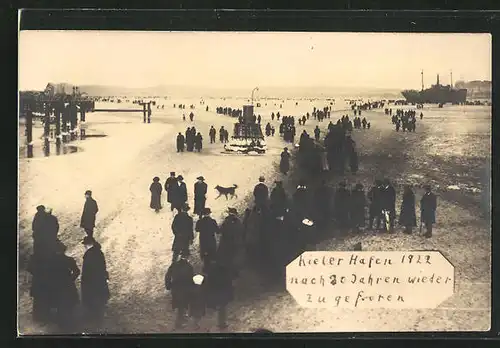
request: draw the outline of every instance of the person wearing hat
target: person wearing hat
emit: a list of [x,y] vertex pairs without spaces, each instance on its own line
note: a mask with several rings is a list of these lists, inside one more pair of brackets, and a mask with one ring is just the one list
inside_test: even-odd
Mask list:
[[349,209],[350,211],[350,191],[345,187],[347,186],[345,182],[341,180],[335,193],[334,202],[334,206],[335,218],[341,233],[342,234],[346,233],[349,228],[350,222]]
[[259,177],[259,182],[254,188],[253,193],[255,202],[255,206],[254,210],[260,208],[260,209],[264,209],[267,205],[268,200],[269,196],[269,192],[268,187],[264,184],[265,178],[262,176]]
[[194,137],[194,145],[195,149],[199,152],[201,152],[202,148],[203,137],[202,136],[200,132],[198,132]]
[[287,147],[286,146],[281,154],[280,164],[279,167],[280,167],[280,171],[285,175],[287,175],[287,174],[290,169],[290,157],[291,157]]
[[435,214],[437,207],[437,198],[435,194],[431,190],[431,186],[427,184],[424,186],[425,192],[420,201],[421,217],[421,221],[425,226],[427,232],[423,235],[428,238],[432,237],[432,228],[435,221]]
[[151,184],[149,189],[151,193],[150,208],[156,210],[154,211],[158,213],[161,208],[162,210],[161,201],[161,194],[163,189],[160,183],[159,184],[160,178],[158,177],[154,177],[153,179],[153,183]]
[[44,205],[39,205],[33,219],[32,224],[33,250],[34,254],[37,254],[45,249],[44,247],[45,245],[47,225],[47,218],[46,209]]
[[84,206],[83,212],[81,218],[80,227],[84,229],[88,236],[93,236],[93,231],[95,226],[96,216],[98,212],[98,206],[96,201],[92,197],[92,193],[89,189],[85,193],[86,200]]
[[172,225],[172,230],[174,235],[174,239],[172,247],[173,255],[172,262],[175,262],[178,258],[180,254],[189,255],[189,247],[193,242],[194,238],[193,225],[193,218],[187,214],[190,207],[185,203],[180,209],[178,214],[176,214],[173,220]]
[[82,242],[86,249],[83,258],[81,277],[81,296],[82,304],[86,310],[90,320],[95,320],[96,324],[100,324],[104,313],[105,308],[110,296],[108,285],[109,276],[107,271],[105,258],[100,245],[93,237],[86,236]]
[[204,211],[206,201],[207,185],[203,176],[200,176],[196,178],[198,180],[194,185],[194,214],[198,215],[200,219]]
[[205,270],[209,262],[215,258],[217,247],[216,239],[215,235],[219,232],[219,228],[217,223],[215,219],[210,216],[211,212],[210,208],[204,208],[202,212],[202,218],[198,220],[195,227],[195,231],[199,233],[199,247],[200,257],[204,264],[204,268]]
[[242,256],[244,252],[244,239],[243,235],[244,231],[243,226],[237,215],[237,210],[234,208],[227,208],[228,216],[225,218],[220,227],[219,232],[221,236],[219,241],[219,245],[217,251],[216,259],[220,264],[225,266],[232,270],[235,275],[237,274],[240,266],[241,266]]
[[177,178],[178,185],[174,192],[174,194],[172,198],[172,203],[174,208],[179,212],[186,203],[188,198],[187,195],[187,188],[182,175],[178,175]]
[[380,224],[382,216],[382,182],[376,178],[373,185],[370,189],[368,193],[369,207],[369,224],[368,229],[372,230],[374,221],[376,230],[380,230]]
[[171,203],[171,209],[172,213],[174,211],[174,207],[173,203],[178,187],[178,182],[176,177],[175,172],[170,172],[170,177],[167,178],[165,183],[164,188],[167,193],[167,202]]
[[177,312],[175,324],[176,328],[180,328],[184,322],[186,313],[189,307],[190,295],[193,285],[193,281],[194,271],[192,265],[189,263],[187,254],[183,252],[180,256],[180,259],[172,263],[165,274],[165,287],[167,291],[170,291],[171,295],[171,299],[172,309]]
[[350,212],[351,222],[353,229],[357,232],[359,232],[361,228],[365,228],[365,208],[367,201],[365,194],[363,185],[361,183],[357,183],[351,193],[350,208]]
[[180,131],[177,136],[176,141],[177,152],[184,152],[185,144],[185,137]]
[[405,185],[403,195],[400,213],[399,218],[399,224],[405,227],[404,233],[408,234],[412,234],[412,228],[417,226],[416,220],[415,203],[415,196],[413,191],[411,185]]

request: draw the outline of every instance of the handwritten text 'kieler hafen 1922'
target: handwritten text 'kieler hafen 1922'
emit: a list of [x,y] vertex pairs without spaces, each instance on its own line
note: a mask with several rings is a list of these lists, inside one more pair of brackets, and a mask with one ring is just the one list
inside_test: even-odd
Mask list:
[[453,293],[454,280],[453,267],[439,252],[337,252],[305,252],[287,266],[287,289],[296,299],[300,303],[306,306],[339,307],[344,306],[355,307],[370,305],[380,307],[388,306],[397,308],[426,306],[427,298],[421,294],[428,293],[424,288],[433,287],[432,292],[442,292],[444,297],[449,296]]

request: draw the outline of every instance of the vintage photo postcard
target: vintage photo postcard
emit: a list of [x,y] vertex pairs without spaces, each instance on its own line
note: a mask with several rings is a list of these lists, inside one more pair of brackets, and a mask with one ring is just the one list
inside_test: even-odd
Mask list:
[[68,334],[232,333],[488,331],[491,319],[491,271],[490,192],[492,61],[490,34],[250,32],[19,31],[19,133],[18,328],[19,335]]

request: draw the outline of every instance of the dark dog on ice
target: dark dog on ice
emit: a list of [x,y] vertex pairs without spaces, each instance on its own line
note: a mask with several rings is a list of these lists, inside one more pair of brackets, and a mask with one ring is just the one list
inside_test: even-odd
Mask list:
[[228,194],[231,198],[236,197],[236,198],[239,196],[237,196],[235,191],[238,186],[235,184],[231,187],[223,187],[219,185],[218,185],[214,188],[218,191],[219,195],[219,196],[216,197],[217,200],[220,196],[224,195],[228,200]]

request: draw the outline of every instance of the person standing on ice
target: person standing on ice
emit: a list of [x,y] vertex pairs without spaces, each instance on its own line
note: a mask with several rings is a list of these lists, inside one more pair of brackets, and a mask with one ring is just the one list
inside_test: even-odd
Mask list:
[[425,226],[427,232],[423,235],[428,238],[432,237],[432,226],[435,222],[435,214],[437,206],[437,199],[435,194],[431,192],[431,185],[425,185],[424,188],[426,191],[422,198],[420,202],[421,216],[421,221]]
[[350,196],[350,191],[346,187],[346,183],[343,181],[341,181],[336,191],[334,199],[334,213],[341,234],[346,233],[350,226],[350,216],[349,214],[351,205]]
[[187,188],[182,176],[183,175],[179,175],[177,178],[177,187],[174,186],[175,188],[173,192],[172,201],[173,207],[179,211],[180,211],[183,206],[186,205],[187,199],[188,199],[187,194]]
[[224,143],[225,137],[224,131],[225,132],[224,126],[221,126],[220,130],[219,131],[219,139],[221,143]]
[[153,183],[151,184],[149,189],[151,193],[151,195],[150,208],[154,209],[157,214],[161,208],[162,210],[161,201],[161,194],[163,189],[160,183],[159,182],[159,177],[154,177],[153,179]]
[[318,141],[320,140],[320,134],[321,132],[318,125],[317,125],[314,130],[315,140]]
[[413,191],[410,185],[405,185],[403,195],[400,213],[399,220],[400,225],[405,227],[404,233],[408,234],[412,234],[412,228],[417,226],[416,220],[415,203],[415,196]]
[[282,152],[281,155],[280,163],[279,168],[280,166],[280,170],[284,175],[288,175],[287,174],[290,169],[290,157],[291,157],[287,147],[285,147]]
[[108,285],[109,276],[107,271],[105,258],[100,245],[94,238],[86,236],[82,243],[86,248],[83,258],[81,277],[81,296],[82,304],[85,308],[87,312],[88,318],[96,324],[100,325],[102,321],[106,305],[110,296]]
[[382,210],[388,211],[389,217],[389,224],[388,229],[391,234],[394,230],[394,221],[396,217],[396,210],[395,206],[396,196],[396,191],[394,187],[387,178],[383,180],[382,197]]
[[233,275],[237,275],[242,264],[244,252],[244,232],[243,225],[237,215],[237,210],[234,208],[228,208],[228,215],[224,220],[220,227],[219,232],[221,235],[216,256],[216,261],[230,270]]
[[262,176],[259,177],[259,182],[254,188],[253,192],[255,204],[254,210],[259,209],[264,210],[267,206],[269,195],[269,191],[268,187],[264,184],[265,178]]
[[167,193],[167,202],[171,203],[171,210],[173,213],[174,209],[174,197],[176,193],[178,186],[178,182],[174,172],[170,172],[170,177],[166,179],[165,183],[164,188]]
[[271,192],[270,197],[270,203],[271,211],[274,217],[284,216],[286,212],[287,204],[288,199],[284,188],[281,181],[275,181],[276,185]]
[[201,152],[202,148],[202,143],[203,139],[201,134],[199,131],[196,136],[194,138],[194,143],[195,149],[199,152]]
[[193,243],[194,239],[193,224],[193,218],[187,214],[190,208],[187,204],[184,204],[177,215],[174,218],[172,224],[172,231],[174,235],[174,239],[172,247],[173,254],[172,258],[172,262],[176,262],[180,254],[189,255],[189,246]]
[[200,176],[196,179],[198,180],[194,185],[194,214],[198,215],[200,219],[201,218],[206,201],[207,185],[203,176]]
[[361,183],[357,183],[352,191],[351,190],[350,209],[351,225],[355,232],[359,232],[361,228],[364,228],[365,224],[365,214],[366,198],[363,185]]
[[177,136],[176,141],[177,152],[184,152],[185,142],[185,137],[179,132]]
[[84,229],[88,236],[93,237],[93,231],[95,226],[96,214],[99,212],[97,203],[92,197],[92,191],[88,190],[85,193],[86,200],[84,206],[83,212],[81,218],[80,227]]
[[165,286],[166,290],[171,292],[171,297],[172,309],[177,312],[175,326],[176,328],[180,328],[185,320],[186,312],[189,308],[190,290],[192,289],[194,272],[192,265],[188,262],[188,254],[182,253],[180,256],[180,260],[173,262],[165,274]]
[[216,131],[213,125],[212,125],[209,131],[210,143],[215,143],[216,135]]
[[212,261],[206,271],[206,276],[204,282],[206,294],[206,303],[208,308],[217,309],[217,322],[219,329],[223,330],[223,329],[227,328],[227,316],[226,309],[229,304],[234,298],[233,279],[231,274],[231,270],[216,262]]
[[210,262],[215,259],[217,248],[217,244],[215,235],[219,232],[219,228],[217,222],[210,216],[211,212],[210,208],[204,208],[202,212],[202,216],[200,220],[198,220],[195,227],[195,231],[199,233],[199,247],[200,257],[203,262],[203,269],[206,270]]
[[194,115],[192,111],[189,115],[190,120],[192,123],[194,119]]

